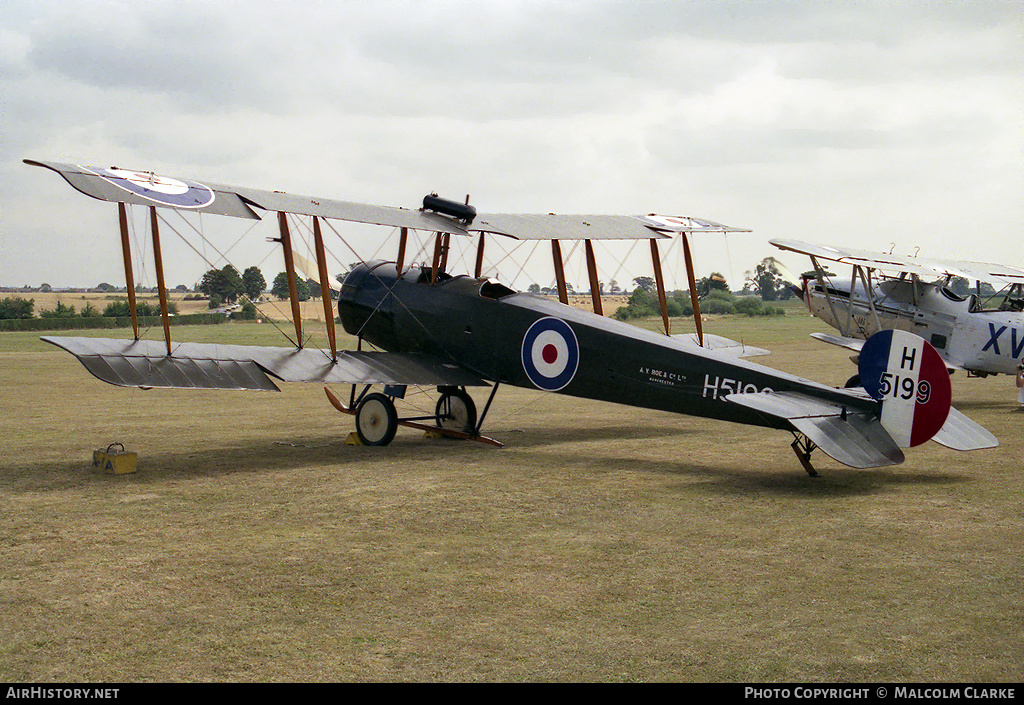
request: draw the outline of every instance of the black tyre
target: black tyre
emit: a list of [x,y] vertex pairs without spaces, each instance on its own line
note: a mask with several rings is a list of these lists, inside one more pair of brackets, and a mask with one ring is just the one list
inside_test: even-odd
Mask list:
[[393,401],[387,396],[380,393],[371,393],[362,399],[356,410],[356,430],[361,442],[365,445],[372,446],[386,446],[393,440],[398,426],[397,414]]
[[461,389],[443,391],[436,405],[435,413],[438,426],[445,429],[471,434],[475,433],[477,416],[475,404],[469,394]]

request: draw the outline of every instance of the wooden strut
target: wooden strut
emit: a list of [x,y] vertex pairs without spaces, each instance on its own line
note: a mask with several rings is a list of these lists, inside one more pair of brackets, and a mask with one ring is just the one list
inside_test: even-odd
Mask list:
[[477,251],[474,276],[478,279],[482,277],[484,257],[485,233],[481,232],[478,244]]
[[698,337],[699,346],[703,347],[703,332],[694,272],[688,238],[686,232],[682,232],[682,240],[684,251],[685,264],[687,269],[688,282],[690,289],[691,299],[695,324]]
[[408,227],[401,227],[398,254],[396,264],[397,277],[401,277],[404,264],[404,260],[406,251],[408,236]]
[[134,275],[133,275],[128,228],[126,207],[124,202],[118,202],[119,222],[127,291],[133,331],[135,340],[139,340],[139,329],[136,305]]
[[313,216],[314,243],[316,254],[320,280],[321,294],[325,317],[325,322],[333,361],[337,362],[337,348],[335,322],[333,312],[331,290],[328,284],[329,278],[322,234],[318,216]]
[[431,273],[431,284],[436,282],[437,277],[441,261],[441,253],[443,245],[442,240],[442,234],[438,232],[435,235],[435,245]]
[[442,243],[441,250],[441,257],[439,273],[447,271],[447,267],[450,245],[450,233],[442,233],[441,238]]
[[667,301],[657,239],[652,238],[650,241],[651,252],[659,303],[664,325],[666,335],[670,335],[669,317],[667,307]]
[[592,241],[588,239],[585,242],[586,257],[591,288],[591,294],[595,313],[599,315],[603,315],[603,308],[601,300],[600,284],[598,277]]
[[162,251],[160,245],[156,206],[150,206],[151,226],[157,282],[166,346],[168,357],[172,354],[166,287],[164,277],[162,258]]
[[559,300],[563,305],[568,305],[567,290],[564,268],[564,263],[561,252],[560,243],[557,239],[552,239],[552,254],[558,292]]
[[297,348],[303,348],[301,316],[297,293],[296,278],[293,253],[287,219],[287,213],[279,211],[279,226],[284,256],[289,289],[289,296],[297,340]]

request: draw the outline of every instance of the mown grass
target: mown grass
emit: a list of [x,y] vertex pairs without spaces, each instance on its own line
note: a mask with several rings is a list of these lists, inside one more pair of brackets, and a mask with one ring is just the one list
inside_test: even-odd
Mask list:
[[[1,403],[7,412],[0,452],[0,603],[0,675],[10,681],[349,681],[730,681],[1019,681],[1024,674],[1021,556],[1021,424],[1011,380],[954,378],[955,404],[1001,438],[998,449],[960,455],[932,443],[910,451],[903,466],[856,471],[816,455],[822,478],[810,479],[799,467],[783,433],[513,389],[500,390],[486,430],[507,448],[424,438],[407,429],[385,450],[343,445],[352,420],[335,413],[315,385],[284,385],[281,394],[128,390],[102,385],[66,353],[18,334],[0,333]],[[821,323],[794,314],[783,318],[711,320],[708,330],[774,349],[759,362],[838,386],[852,371],[846,354],[806,338]],[[90,468],[91,451],[117,440],[139,453],[139,472],[125,476],[100,475]],[[230,324],[187,331],[233,343],[281,341],[270,325]]]

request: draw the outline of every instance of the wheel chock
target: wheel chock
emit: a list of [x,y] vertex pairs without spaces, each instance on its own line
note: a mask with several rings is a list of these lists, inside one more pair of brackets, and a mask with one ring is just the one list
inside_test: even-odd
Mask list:
[[363,445],[357,433],[353,431],[348,436],[345,441],[345,445]]

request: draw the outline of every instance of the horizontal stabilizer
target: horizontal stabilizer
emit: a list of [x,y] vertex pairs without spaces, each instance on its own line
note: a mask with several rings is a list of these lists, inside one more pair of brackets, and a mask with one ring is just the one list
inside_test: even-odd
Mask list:
[[850,411],[838,403],[791,392],[728,394],[727,400],[776,418],[784,419],[797,431],[803,434],[819,448],[835,460],[851,467],[862,468],[894,465],[903,462],[905,456],[895,441],[883,427],[875,414],[862,411]]
[[190,388],[277,391],[277,387],[269,376],[288,382],[302,382],[358,384],[385,384],[423,386],[487,386],[486,381],[461,367],[432,356],[386,352],[339,352],[337,361],[332,361],[328,351],[313,349],[185,343],[174,345],[169,357],[163,341],[46,336],[41,339],[66,350],[77,357],[93,375],[110,384],[131,387]]
[[859,339],[819,332],[810,333],[810,336],[820,341],[833,345],[845,348],[856,352],[860,352],[863,346],[866,341],[863,339]]
[[986,429],[972,420],[956,409],[951,407],[945,423],[942,428],[930,439],[954,450],[966,451],[997,447],[999,443],[995,436]]
[[[703,349],[713,351],[734,357],[743,358],[770,354],[770,350],[752,346],[720,336],[705,333]],[[695,333],[674,335],[670,337],[690,348],[700,348],[699,339]]]

